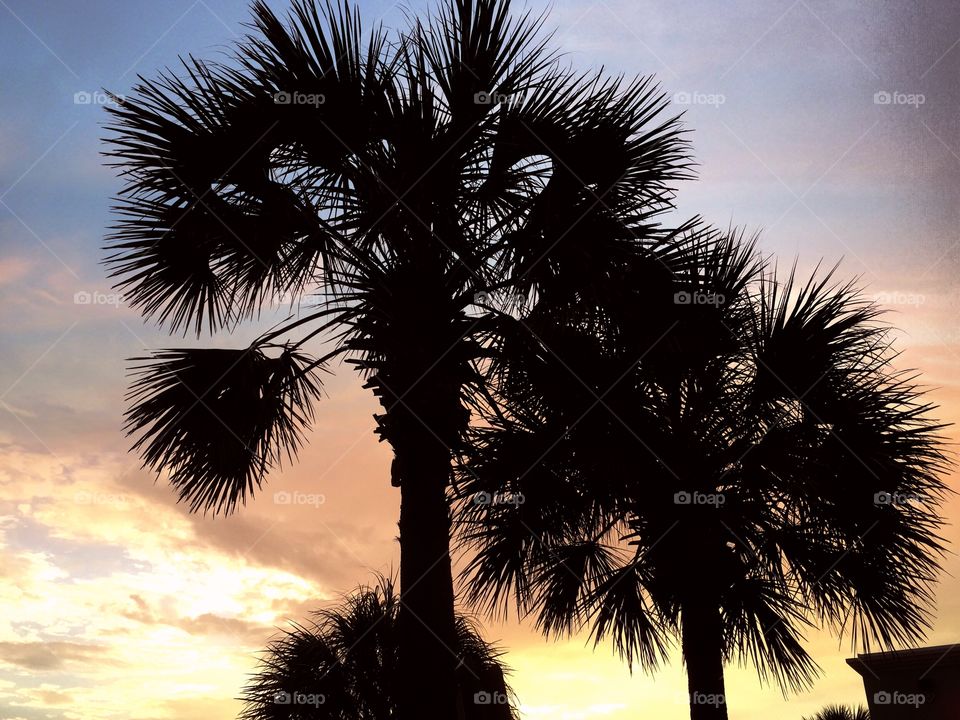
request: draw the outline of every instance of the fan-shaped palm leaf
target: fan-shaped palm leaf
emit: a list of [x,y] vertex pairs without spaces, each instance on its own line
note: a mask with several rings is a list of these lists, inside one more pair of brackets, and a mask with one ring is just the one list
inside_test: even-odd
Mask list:
[[229,512],[260,484],[269,467],[280,463],[284,456],[291,460],[301,444],[303,431],[312,419],[314,401],[322,390],[312,371],[313,359],[289,347],[274,348],[257,343],[240,350],[187,348],[159,351],[151,357],[138,358],[133,373],[135,378],[128,396],[133,405],[127,414],[127,431],[141,434],[134,447],[142,450],[144,463],[157,470],[168,469],[172,483],[192,509]]

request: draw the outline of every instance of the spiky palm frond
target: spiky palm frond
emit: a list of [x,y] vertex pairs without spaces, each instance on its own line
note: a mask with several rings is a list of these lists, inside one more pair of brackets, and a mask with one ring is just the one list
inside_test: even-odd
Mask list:
[[889,328],[879,321],[879,309],[860,295],[852,284],[832,285],[832,271],[797,288],[792,274],[780,287],[765,282],[756,305],[756,328],[752,338],[757,369],[748,389],[752,401],[767,409],[755,410],[765,432],[756,442],[751,468],[763,467],[772,487],[786,495],[790,524],[783,528],[782,557],[792,567],[803,594],[822,619],[849,631],[853,642],[869,647],[875,641],[886,647],[908,643],[923,634],[943,548],[936,511],[947,489],[940,477],[950,464],[942,449],[941,424],[931,419],[934,407],[926,402],[910,371],[894,370]]
[[517,17],[511,15],[509,4],[494,0],[477,0],[473,2],[449,3],[441,7],[438,15],[426,23],[417,21],[416,36],[429,66],[430,76],[438,89],[438,95],[450,120],[450,130],[453,135],[462,134],[464,129],[499,107],[499,98],[528,89],[534,79],[555,62],[555,56],[547,47],[548,38],[542,37],[544,16],[533,17],[529,11]]
[[317,278],[318,269],[342,239],[343,230],[357,224],[354,194],[345,183],[356,166],[352,155],[381,138],[390,76],[382,33],[374,32],[365,48],[361,46],[359,21],[350,9],[329,5],[321,12],[314,3],[295,4],[296,24],[287,27],[262,3],[254,7],[259,37],[249,37],[232,65],[184,60],[184,78],[167,71],[156,80],[141,79],[130,97],[112,109],[110,162],[121,168],[127,182],[116,210],[123,217],[109,241],[107,263],[130,302],[147,316],[155,316],[174,329],[215,329],[251,313],[271,294],[298,293]]
[[803,720],[870,720],[870,715],[867,709],[862,706],[851,707],[840,705],[828,705],[814,715]]
[[294,456],[313,417],[313,404],[322,388],[312,369],[313,359],[291,347],[271,347],[257,343],[245,349],[174,349],[160,351],[149,357],[135,358],[126,425],[127,432],[139,436],[133,448],[141,450],[145,465],[155,470],[167,470],[181,500],[189,503],[191,510],[231,511],[258,487],[268,469]]
[[671,644],[671,635],[677,630],[670,619],[664,617],[650,596],[648,589],[651,583],[650,569],[639,564],[627,562],[613,568],[583,595],[581,613],[593,612],[590,631],[596,645],[609,638],[617,655],[628,664],[631,672],[635,663],[647,671],[655,670],[667,659]]
[[794,589],[776,573],[771,577],[756,573],[736,584],[724,595],[723,602],[725,633],[728,638],[727,659],[737,658],[754,666],[761,680],[774,680],[782,689],[797,692],[810,688],[814,677],[819,673],[819,667],[803,647],[804,632],[815,626],[806,615],[807,609],[797,597]]
[[[608,80],[555,69],[529,91],[504,102],[498,114],[488,176],[480,193],[498,193],[516,167],[539,169],[541,190],[522,201],[522,221],[505,234],[503,264],[514,269],[519,291],[525,294],[532,288],[568,299],[578,292],[591,292],[657,231],[655,217],[670,205],[669,184],[690,177],[687,145],[677,118],[665,116],[666,101],[650,78]],[[541,157],[546,163],[530,164]]]
[[785,282],[778,282],[773,278],[765,278],[758,287],[754,333],[756,376],[752,389],[758,402],[774,402],[780,399],[801,400],[808,411],[828,416],[822,420],[828,423],[832,400],[835,405],[844,383],[860,374],[876,372],[889,360],[886,337],[889,329],[874,322],[879,315],[879,308],[859,295],[853,282],[842,285],[832,283],[833,270],[819,277],[815,273],[807,283],[798,287],[793,270]]
[[[361,587],[344,597],[340,603],[315,612],[312,621],[305,624],[296,623],[270,642],[255,674],[244,690],[242,720],[285,720],[304,717],[367,720],[389,720],[397,716],[398,648],[397,620],[401,602],[390,578],[379,577],[375,585]],[[458,677],[468,718],[473,718],[478,707],[473,704],[474,692],[497,693],[497,702],[509,699],[503,717],[515,718],[514,695],[503,679],[506,671],[497,648],[482,638],[479,627],[468,617],[460,615],[456,622],[458,667]]]

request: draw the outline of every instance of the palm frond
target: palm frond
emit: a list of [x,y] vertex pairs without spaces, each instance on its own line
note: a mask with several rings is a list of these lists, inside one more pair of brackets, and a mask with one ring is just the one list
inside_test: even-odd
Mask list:
[[294,23],[287,28],[262,2],[254,7],[259,37],[248,37],[233,65],[184,60],[182,77],[168,71],[155,80],[141,79],[131,95],[111,111],[109,158],[127,180],[115,210],[122,217],[108,240],[106,265],[131,304],[176,330],[218,328],[253,312],[271,295],[302,292],[342,239],[342,232],[358,223],[353,194],[344,182],[356,166],[352,155],[381,139],[391,80],[383,33],[375,31],[365,48],[361,45],[359,19],[346,6],[321,12],[313,2],[297,2]]
[[[532,178],[541,176],[543,188],[517,199],[519,212],[506,227],[504,267],[511,268],[522,293],[534,285],[542,292],[582,292],[601,282],[635,248],[655,234],[655,216],[672,206],[672,183],[689,177],[688,149],[677,118],[664,117],[668,102],[650,78],[610,80],[553,69],[529,90],[504,102],[497,116],[487,178],[479,191],[483,197],[496,197],[516,186],[537,187]],[[546,157],[547,166],[528,161]]]
[[870,715],[867,709],[863,706],[851,707],[840,705],[828,705],[814,715],[803,720],[870,720]]
[[729,639],[729,657],[735,657],[743,664],[749,663],[755,667],[761,680],[775,680],[785,694],[810,689],[820,669],[803,647],[803,630],[812,628],[813,624],[805,615],[806,609],[795,597],[791,587],[768,577],[753,575],[734,585],[724,596],[723,605],[726,633]]
[[555,61],[555,55],[546,48],[549,37],[540,37],[544,16],[533,17],[529,11],[519,16],[514,16],[510,2],[491,0],[452,0],[443,4],[438,15],[427,23],[417,22],[418,38],[429,63],[431,77],[437,85],[450,117],[450,132],[459,136],[465,127],[499,106],[498,98],[525,90]]
[[312,359],[292,347],[280,346],[273,357],[266,352],[272,348],[256,344],[244,349],[173,349],[158,351],[148,357],[134,358],[133,381],[127,398],[131,405],[126,415],[127,434],[139,435],[133,448],[141,451],[145,466],[169,473],[170,481],[191,509],[230,513],[260,486],[267,470],[294,456],[313,417],[313,404],[322,388],[312,369]]
[[592,588],[584,599],[584,604],[593,614],[590,627],[595,646],[609,637],[615,651],[631,670],[636,662],[646,672],[653,672],[667,660],[670,647],[669,633],[673,629],[665,618],[661,617],[657,609],[648,597],[649,569],[635,563],[626,563],[614,568]]

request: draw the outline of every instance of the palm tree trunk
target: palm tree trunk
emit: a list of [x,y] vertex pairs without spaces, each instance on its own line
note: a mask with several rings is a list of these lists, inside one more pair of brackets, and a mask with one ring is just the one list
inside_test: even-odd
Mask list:
[[719,609],[715,604],[696,598],[685,603],[682,608],[682,650],[687,671],[691,720],[727,720],[723,659],[723,634],[722,621]]
[[403,441],[394,443],[398,463],[403,469],[401,479],[400,540],[401,554],[400,573],[401,589],[399,618],[399,702],[401,720],[455,720],[458,716],[455,671],[457,662],[452,573],[449,551],[450,517],[445,494],[450,475],[450,453],[448,448],[417,419],[408,418],[413,425],[403,429]]

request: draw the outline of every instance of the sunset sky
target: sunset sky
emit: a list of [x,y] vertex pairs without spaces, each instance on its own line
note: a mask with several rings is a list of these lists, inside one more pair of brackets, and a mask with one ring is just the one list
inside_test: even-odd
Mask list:
[[[102,161],[103,87],[123,96],[141,73],[149,77],[184,54],[215,58],[242,33],[249,16],[246,0],[0,0],[0,623],[0,719],[150,720],[235,718],[240,690],[274,628],[397,566],[398,491],[388,483],[390,453],[372,434],[375,403],[346,366],[331,377],[301,462],[273,475],[258,498],[230,518],[193,516],[129,454],[121,429],[126,359],[150,348],[195,342],[166,336],[116,301],[99,263],[110,203],[120,184]],[[943,421],[960,421],[960,242],[960,6],[947,2],[791,0],[555,0],[547,23],[570,63],[582,69],[604,66],[609,73],[655,74],[686,116],[699,166],[699,179],[679,188],[679,214],[762,231],[761,249],[807,272],[823,258],[888,306],[898,331],[899,366],[918,368]],[[526,622],[486,622],[487,636],[503,645],[524,716],[530,720],[685,719],[689,711],[680,660],[654,677],[632,676],[605,644],[595,649],[582,637],[547,643]],[[829,702],[863,702],[861,678],[843,662],[853,652],[848,641],[814,633],[808,646],[824,672],[812,691],[784,700],[777,688],[760,686],[752,668],[730,668],[727,683],[731,717],[737,720],[798,719]],[[960,642],[960,561],[948,556],[929,644]],[[364,20],[397,27],[432,3],[362,0]],[[255,326],[202,342],[239,347],[256,335]],[[955,542],[960,499],[946,504],[946,537]]]

